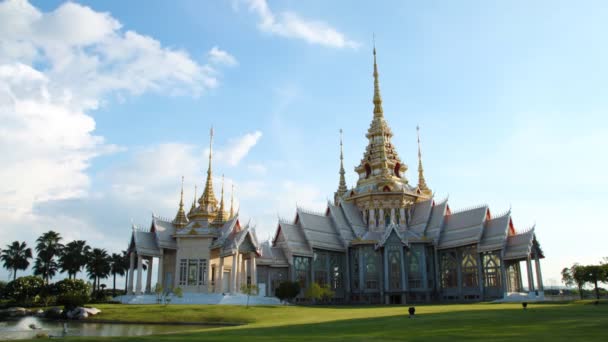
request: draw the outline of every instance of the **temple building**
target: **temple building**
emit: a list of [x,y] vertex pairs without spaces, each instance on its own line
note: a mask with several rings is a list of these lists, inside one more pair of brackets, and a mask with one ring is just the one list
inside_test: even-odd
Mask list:
[[[425,179],[418,126],[417,185],[410,184],[405,175],[408,167],[400,158],[391,140],[393,133],[384,116],[380,91],[376,52],[374,47],[373,77],[374,81],[373,116],[366,136],[369,141],[359,164],[354,169],[358,176],[357,185],[350,189],[346,186],[341,137],[338,188],[324,212],[313,212],[297,207],[294,220],[279,219],[273,240],[259,243],[253,228],[241,225],[237,214],[225,211],[223,189],[219,203],[215,198],[212,185],[211,153],[204,192],[186,216],[183,206],[183,191],[175,219],[171,220],[153,216],[150,230],[134,229],[129,248],[131,259],[128,288],[131,293],[150,292],[151,280],[148,275],[146,289],[142,288],[142,259],[160,258],[158,282],[166,288],[180,286],[185,292],[222,293],[235,293],[245,284],[257,284],[263,295],[272,296],[279,283],[287,280],[299,282],[302,289],[301,301],[306,288],[313,283],[329,287],[334,293],[333,303],[383,303],[390,304],[431,301],[478,301],[504,298],[512,293],[529,292],[529,298],[543,298],[543,288],[540,261],[544,256],[536,237],[534,227],[516,231],[510,211],[495,214],[485,205],[458,211],[452,210],[445,199],[436,199]],[[527,283],[524,289],[521,265],[526,268]],[[136,267],[138,271],[135,290],[133,284]]]

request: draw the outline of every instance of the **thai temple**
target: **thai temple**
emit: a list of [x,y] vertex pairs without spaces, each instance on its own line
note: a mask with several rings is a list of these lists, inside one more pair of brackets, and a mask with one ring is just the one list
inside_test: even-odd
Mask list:
[[[374,47],[373,76],[374,80],[373,117],[366,136],[369,141],[359,164],[354,169],[358,176],[357,185],[349,189],[346,184],[341,139],[338,189],[323,213],[297,208],[294,220],[279,219],[272,241],[258,242],[254,227],[242,223],[234,209],[233,196],[228,211],[225,204],[223,183],[219,200],[214,195],[211,151],[204,190],[199,199],[195,198],[187,214],[184,208],[183,185],[177,213],[172,220],[153,215],[150,229],[133,228],[129,246],[130,264],[127,287],[130,294],[152,293],[153,289],[151,275],[148,271],[145,287],[142,278],[144,260],[151,269],[154,258],[158,260],[158,277],[155,281],[166,289],[180,287],[184,293],[234,294],[240,292],[244,284],[257,284],[262,296],[271,296],[282,281],[298,281],[302,290],[299,300],[304,300],[304,291],[313,283],[329,287],[334,293],[333,303],[369,303],[402,304],[412,302],[480,301],[505,298],[515,293],[528,292],[529,298],[543,298],[543,288],[540,261],[544,257],[533,228],[518,231],[512,222],[511,211],[495,214],[485,205],[458,211],[451,209],[447,199],[436,199],[425,178],[418,133],[417,185],[411,184],[405,176],[408,166],[400,158],[391,140],[393,133],[384,116],[375,51]],[[527,280],[524,288],[521,265],[526,268]],[[212,148],[213,134],[211,130],[210,147]]]

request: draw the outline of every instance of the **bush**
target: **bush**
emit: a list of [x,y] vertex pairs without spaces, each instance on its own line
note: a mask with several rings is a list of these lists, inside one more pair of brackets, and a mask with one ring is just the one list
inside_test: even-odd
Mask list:
[[57,297],[57,305],[63,305],[65,310],[70,310],[75,308],[84,306],[85,304],[89,302],[90,298],[87,294],[71,294],[67,293],[61,295]]
[[9,282],[6,286],[4,293],[7,298],[14,300],[17,305],[22,305],[27,306],[35,304],[41,299],[40,295],[44,289],[44,282],[42,278],[37,276],[27,276],[23,277],[20,277],[13,281]]
[[79,279],[64,279],[48,286],[50,287],[49,292],[50,294],[60,296],[69,295],[88,296],[90,292],[90,285],[84,281]]
[[298,295],[300,291],[300,286],[298,282],[285,281],[285,282],[280,283],[278,287],[275,291],[275,296],[282,301],[286,301],[284,300],[290,301],[294,299]]

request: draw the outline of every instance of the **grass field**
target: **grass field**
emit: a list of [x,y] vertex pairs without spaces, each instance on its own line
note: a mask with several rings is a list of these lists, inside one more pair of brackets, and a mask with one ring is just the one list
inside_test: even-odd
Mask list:
[[502,341],[507,340],[530,341],[606,341],[608,337],[608,302],[596,306],[586,302],[530,304],[525,312],[519,304],[490,304],[416,305],[416,318],[407,319],[407,306],[313,307],[292,306],[260,307],[172,305],[98,305],[102,312],[96,319],[119,321],[142,322],[224,322],[245,323],[239,326],[229,326],[179,334],[123,338],[119,340],[140,341],[248,341],[254,340],[301,341],[321,340],[326,341],[394,341],[398,340],[421,341],[453,341],[457,340]]

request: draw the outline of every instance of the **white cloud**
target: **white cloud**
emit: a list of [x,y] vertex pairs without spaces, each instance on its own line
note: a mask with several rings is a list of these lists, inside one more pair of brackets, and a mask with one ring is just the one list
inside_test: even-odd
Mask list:
[[215,45],[209,52],[208,54],[210,62],[216,64],[220,65],[233,66],[237,66],[238,62],[235,57],[226,51],[220,49]]
[[259,18],[258,28],[262,31],[284,37],[289,38],[301,39],[311,44],[316,44],[328,47],[339,48],[357,48],[361,45],[353,40],[348,39],[345,35],[329,25],[321,21],[302,18],[296,13],[288,11],[276,14],[270,9],[266,0],[244,0],[249,6],[249,10],[255,13]]
[[[106,177],[110,191],[91,194],[89,167],[94,157],[122,150],[95,133],[96,122],[90,114],[111,96],[123,97],[152,91],[170,95],[185,94],[196,96],[219,85],[219,68],[227,64],[211,57],[219,51],[231,56],[217,47],[205,63],[194,61],[186,51],[166,47],[154,38],[122,29],[122,25],[109,13],[99,12],[73,2],[67,2],[50,12],[43,12],[24,0],[0,1],[0,165],[0,218],[10,229],[0,229],[0,242],[15,239],[33,241],[42,230],[55,229],[68,238],[84,235],[97,239],[105,234],[107,226],[117,224],[107,217],[107,212],[117,212],[113,207],[94,219],[83,217],[111,207],[119,196],[124,196],[123,205],[130,198],[143,199],[144,188],[163,175],[169,185],[156,191],[162,197],[153,197],[141,204],[150,209],[159,203],[176,204],[175,189],[183,172],[189,170],[191,179],[204,176],[200,171],[202,160],[187,161],[193,150],[201,157],[203,152],[190,146],[162,146],[160,167],[152,151],[142,151],[141,161],[147,170],[139,174],[122,173],[125,179]],[[74,210],[70,206],[82,206],[93,200],[97,206],[88,210]],[[179,170],[170,167],[174,162],[180,166]],[[175,153],[181,149],[183,156]],[[52,206],[55,210],[44,211]]]
[[261,175],[266,174],[267,170],[267,168],[264,164],[258,163],[252,163],[247,165],[247,169],[251,172]]
[[[226,147],[222,147],[214,151],[214,158],[231,166],[236,166],[249,152],[257,143],[262,136],[261,131],[254,131],[256,132],[246,134],[238,138],[230,140]],[[205,154],[208,155],[208,149]]]

